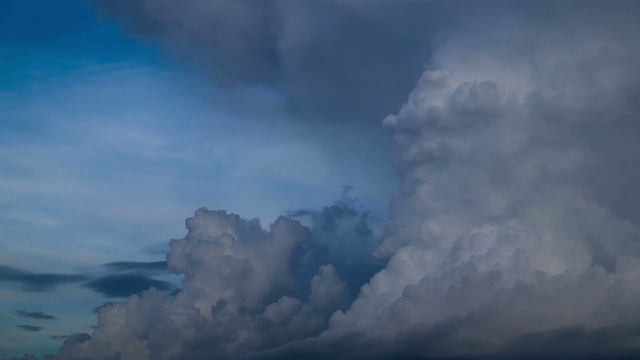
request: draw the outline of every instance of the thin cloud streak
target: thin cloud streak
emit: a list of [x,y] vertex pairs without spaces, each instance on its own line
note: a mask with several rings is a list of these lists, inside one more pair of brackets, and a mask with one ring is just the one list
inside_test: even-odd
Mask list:
[[16,310],[15,313],[18,316],[28,318],[46,320],[57,320],[57,318],[53,315],[47,314],[40,311],[32,311]]
[[58,286],[66,284],[75,284],[87,280],[85,276],[77,274],[66,274],[44,273],[34,273],[18,269],[10,266],[0,265],[0,281],[16,283],[22,286],[26,291],[39,292],[51,291]]
[[16,327],[22,330],[30,332],[37,332],[43,329],[43,327],[30,325],[16,325]]
[[141,274],[110,274],[91,280],[82,286],[101,294],[106,297],[121,297],[125,298],[135,294],[139,294],[150,288],[154,288],[160,290],[172,290],[174,285],[168,282],[151,278]]

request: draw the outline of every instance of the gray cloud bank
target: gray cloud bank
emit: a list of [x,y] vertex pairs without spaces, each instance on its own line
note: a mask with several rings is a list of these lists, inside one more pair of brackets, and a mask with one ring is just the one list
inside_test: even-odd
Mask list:
[[[90,337],[68,339],[61,350],[60,359],[142,359],[279,358],[398,359],[521,356],[536,358],[623,357],[637,355],[640,349],[640,208],[639,204],[640,110],[639,30],[640,6],[637,2],[488,2],[490,11],[464,15],[435,42],[423,44],[441,3],[425,13],[426,2],[243,2],[163,2],[141,1],[100,3],[111,13],[125,17],[125,25],[134,32],[167,41],[199,61],[211,58],[215,75],[225,81],[281,82],[294,89],[299,79],[310,86],[297,102],[319,95],[317,106],[327,100],[322,83],[308,80],[316,77],[341,90],[340,71],[354,71],[347,89],[366,88],[372,84],[359,78],[358,72],[379,60],[386,69],[411,67],[385,51],[366,53],[368,42],[388,46],[389,53],[410,46],[427,66],[403,105],[382,123],[395,134],[394,166],[403,181],[392,202],[381,245],[372,253],[385,266],[353,295],[333,264],[320,264],[306,280],[306,295],[298,291],[300,280],[294,276],[311,249],[321,240],[339,210],[309,214],[328,225],[311,230],[284,216],[264,231],[257,222],[220,211],[199,210],[187,222],[187,237],[172,241],[166,264],[171,271],[184,276],[181,290],[174,296],[154,289],[99,309],[99,326]],[[388,45],[385,23],[400,25],[390,33],[404,36],[406,43]],[[356,38],[365,42],[356,53],[345,45]],[[343,247],[345,262],[355,261]],[[360,54],[370,62],[357,63]],[[395,75],[381,75],[380,82]]]

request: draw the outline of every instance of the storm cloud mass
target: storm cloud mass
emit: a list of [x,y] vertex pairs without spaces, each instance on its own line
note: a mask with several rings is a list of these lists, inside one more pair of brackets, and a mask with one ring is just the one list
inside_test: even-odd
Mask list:
[[173,1],[111,1],[91,0],[106,18],[116,17],[121,20],[124,31],[150,41],[159,41],[167,45],[177,57],[197,66],[219,84],[232,88],[253,85],[268,86],[283,94],[289,109],[305,118],[339,121],[354,121],[376,123],[403,102],[421,72],[432,48],[431,40],[445,20],[455,16],[455,9],[468,5],[413,1],[397,3],[379,0],[367,1],[260,1],[234,0],[212,1],[200,0],[181,3]]
[[[639,3],[630,1],[505,2],[319,1],[94,1],[105,15],[118,17],[128,33],[161,43],[227,86],[269,85],[278,90],[296,112],[316,114],[317,118],[362,122],[389,129],[395,142],[393,164],[402,182],[393,198],[381,241],[373,247],[369,219],[343,202],[319,212],[297,211],[290,217],[311,216],[311,227],[282,216],[266,230],[257,221],[203,208],[185,222],[189,233],[182,239],[172,240],[166,267],[183,278],[181,290],[173,294],[153,289],[99,309],[99,326],[92,335],[66,339],[59,359],[195,359],[226,358],[275,359],[290,358],[377,359],[526,356],[533,358],[631,356],[640,352],[640,190],[640,140]],[[372,266],[379,270],[355,293],[346,278],[357,266]],[[139,268],[135,263],[115,263],[112,268]],[[6,270],[13,281],[23,274]]]

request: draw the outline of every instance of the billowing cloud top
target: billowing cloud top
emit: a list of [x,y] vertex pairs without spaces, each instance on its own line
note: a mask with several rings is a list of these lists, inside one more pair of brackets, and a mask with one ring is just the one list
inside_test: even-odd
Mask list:
[[[292,293],[295,283],[291,273],[297,254],[296,249],[310,241],[309,231],[296,221],[281,217],[271,227],[269,232],[263,231],[257,221],[242,220],[236,215],[202,209],[186,222],[189,232],[185,238],[171,241],[171,250],[167,256],[169,269],[184,276],[181,292],[174,296],[151,289],[140,296],[134,295],[125,302],[107,305],[99,309],[99,327],[90,339],[80,342],[74,339],[68,340],[62,350],[61,358],[108,358],[117,354],[123,359],[144,359],[207,358],[213,355],[231,358],[302,338],[318,335],[326,326],[328,315],[339,309],[344,309],[348,302],[347,285],[339,279],[332,265],[321,266],[309,282],[310,294],[304,301],[286,294]],[[213,337],[221,341],[210,341]]]
[[[219,211],[199,210],[187,222],[187,237],[173,241],[166,261],[170,270],[184,276],[181,290],[174,296],[153,289],[100,309],[98,329],[88,338],[66,340],[60,359],[361,358],[425,358],[479,355],[621,355],[640,351],[638,332],[640,321],[640,220],[639,193],[640,84],[638,30],[640,4],[632,2],[503,2],[491,10],[475,13],[439,3],[335,1],[319,2],[163,2],[141,1],[98,2],[110,13],[125,17],[125,25],[136,33],[165,41],[198,63],[213,59],[213,75],[227,82],[270,82],[306,110],[327,115],[316,106],[338,103],[326,89],[363,92],[368,99],[378,99],[369,88],[389,82],[393,102],[417,56],[428,64],[402,107],[383,121],[395,139],[394,164],[402,181],[392,203],[381,244],[373,254],[387,265],[364,284],[351,303],[348,288],[332,264],[321,264],[306,284],[308,295],[301,295],[294,275],[315,243],[310,231],[295,220],[280,218],[265,232],[258,223]],[[426,35],[436,23],[422,25],[435,14],[451,14],[455,26],[446,26],[435,43]],[[363,104],[358,94],[353,106]]]

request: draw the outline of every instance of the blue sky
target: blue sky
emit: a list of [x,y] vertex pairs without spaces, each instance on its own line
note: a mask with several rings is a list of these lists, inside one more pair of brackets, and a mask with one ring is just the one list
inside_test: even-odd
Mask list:
[[[259,217],[265,227],[287,210],[316,209],[334,202],[345,185],[355,186],[352,193],[366,207],[383,216],[396,182],[391,166],[380,158],[388,157],[388,140],[380,129],[371,129],[369,136],[353,136],[355,124],[322,123],[306,124],[283,112],[281,96],[275,89],[258,85],[230,91],[213,86],[209,80],[177,62],[155,44],[126,38],[114,21],[101,21],[94,9],[80,1],[4,1],[0,3],[0,205],[0,264],[29,272],[66,274],[99,271],[101,264],[117,261],[162,261],[169,239],[185,236],[184,220],[202,206],[234,212],[248,218]],[[39,354],[56,351],[62,340],[49,337],[89,331],[96,319],[92,309],[108,300],[97,293],[70,283],[44,292],[31,292],[10,282],[0,284],[3,294],[0,303],[0,356],[16,356],[28,352]],[[14,315],[16,310],[42,311],[57,316],[56,321],[28,319]],[[44,327],[35,333],[15,327],[24,323]],[[329,146],[322,138],[332,137]]]

